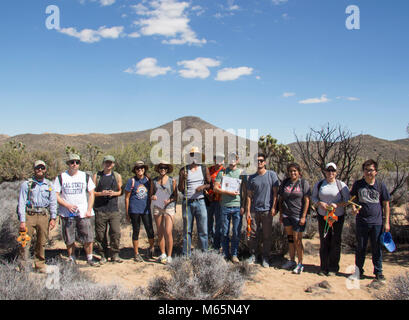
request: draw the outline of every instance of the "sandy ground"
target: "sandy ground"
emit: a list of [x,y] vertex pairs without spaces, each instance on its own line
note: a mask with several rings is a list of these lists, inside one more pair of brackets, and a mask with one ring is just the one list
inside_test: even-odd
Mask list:
[[[354,254],[342,254],[340,264],[340,275],[331,277],[317,275],[319,268],[319,240],[317,237],[311,240],[304,240],[303,242],[309,253],[304,256],[305,271],[299,276],[278,267],[286,260],[274,261],[271,268],[263,268],[259,265],[255,265],[256,273],[252,279],[246,282],[240,299],[275,300],[326,299],[324,300],[367,300],[374,299],[373,293],[378,290],[370,286],[373,280],[371,255],[369,252],[365,263],[365,267],[367,278],[359,281],[357,288],[347,277],[353,272],[354,260]],[[127,225],[122,231],[121,246],[121,258],[125,261],[121,263],[108,263],[98,268],[87,267],[85,260],[79,260],[81,270],[92,276],[97,282],[107,284],[115,283],[131,289],[140,286],[146,286],[153,277],[167,274],[166,266],[160,264],[153,260],[142,263],[134,263],[133,258],[133,252],[131,238],[131,226]],[[396,253],[384,252],[384,275],[388,279],[409,270],[409,246],[398,246]],[[61,240],[54,240],[48,251],[65,255],[65,245]],[[145,231],[141,227],[140,244],[140,252],[143,257],[148,247]],[[310,292],[306,292],[307,288],[323,281],[327,281],[330,287],[329,289],[321,288],[315,288]],[[50,235],[54,239],[58,238],[58,230],[54,229]],[[181,211],[178,207],[176,218],[181,218]]]

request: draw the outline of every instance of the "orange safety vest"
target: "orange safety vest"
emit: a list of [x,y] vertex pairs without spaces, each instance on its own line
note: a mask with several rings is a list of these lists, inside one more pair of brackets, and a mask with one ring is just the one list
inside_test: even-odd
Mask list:
[[[213,166],[209,168],[209,171],[211,178],[212,183],[213,185],[217,176],[220,171],[225,170],[225,169],[222,165],[218,170],[216,165]],[[210,201],[220,201],[221,199],[221,195],[217,193],[214,192],[212,188],[211,187],[208,191],[208,196],[209,194]]]

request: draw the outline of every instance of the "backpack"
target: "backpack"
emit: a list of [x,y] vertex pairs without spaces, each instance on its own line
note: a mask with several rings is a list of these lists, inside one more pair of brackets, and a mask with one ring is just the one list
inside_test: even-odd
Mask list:
[[[307,211],[307,215],[314,215],[315,211],[313,205],[312,207],[311,199],[309,202],[309,207]],[[303,178],[301,178],[301,189],[304,196],[305,182],[306,180]],[[285,178],[287,179],[284,179],[280,187],[285,185],[289,180],[290,182],[290,178]],[[278,212],[279,208],[279,194],[278,197],[276,204],[276,212]]]
[[[103,175],[103,171],[98,171],[96,175],[96,184],[95,182],[96,188],[97,188],[99,184],[100,180]],[[119,181],[119,173],[118,173],[115,171],[113,171],[113,173],[114,179],[116,183]],[[117,190],[120,191],[122,190]]]

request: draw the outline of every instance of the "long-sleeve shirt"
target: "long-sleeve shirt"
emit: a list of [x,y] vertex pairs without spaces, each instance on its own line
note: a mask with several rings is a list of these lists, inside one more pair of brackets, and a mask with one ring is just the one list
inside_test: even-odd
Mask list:
[[26,210],[27,200],[29,200],[32,207],[37,208],[49,208],[51,217],[51,219],[56,219],[57,213],[57,199],[55,191],[52,183],[46,180],[40,182],[34,179],[33,179],[31,192],[30,193],[30,199],[27,199],[28,191],[29,181],[23,182],[20,188],[20,191],[18,207],[18,211],[20,222],[26,222]]

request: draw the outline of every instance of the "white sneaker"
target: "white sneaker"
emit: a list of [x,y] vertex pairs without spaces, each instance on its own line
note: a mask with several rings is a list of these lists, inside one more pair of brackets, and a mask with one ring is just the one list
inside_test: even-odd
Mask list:
[[301,274],[303,272],[304,268],[304,266],[300,263],[299,263],[292,272],[295,274]]
[[287,262],[283,264],[281,268],[284,269],[288,270],[292,269],[297,266],[297,263],[296,262],[292,260],[288,260]]
[[166,263],[167,259],[167,255],[163,253],[163,254],[160,255],[158,259],[158,262],[162,263]]
[[167,256],[166,262],[169,264],[170,263],[172,263],[172,257],[171,256]]

